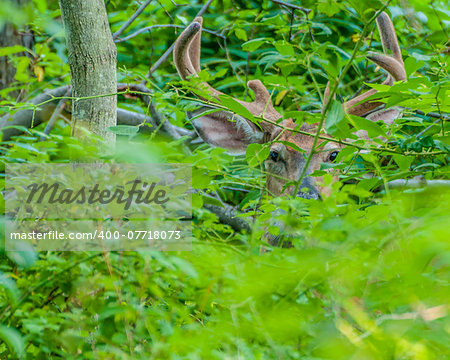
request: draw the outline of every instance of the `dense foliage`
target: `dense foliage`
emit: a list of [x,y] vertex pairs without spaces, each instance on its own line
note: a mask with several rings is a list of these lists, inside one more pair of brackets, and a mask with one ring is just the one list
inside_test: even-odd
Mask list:
[[[321,201],[269,196],[265,190],[264,160],[268,155],[268,145],[250,145],[245,157],[232,157],[222,149],[158,135],[158,129],[147,132],[125,126],[113,129],[119,136],[115,150],[105,148],[94,136],[88,144],[71,137],[70,125],[61,120],[46,139],[40,142],[44,124],[2,144],[0,158],[2,169],[7,162],[52,162],[85,161],[190,163],[193,167],[194,205],[194,239],[192,252],[112,252],[106,253],[6,252],[0,244],[0,358],[43,359],[291,359],[444,359],[449,357],[448,279],[450,192],[445,188],[388,189],[388,181],[420,176],[426,179],[449,179],[448,153],[450,141],[448,121],[449,105],[448,49],[450,15],[447,1],[347,1],[313,0],[301,1],[308,13],[268,1],[214,0],[204,15],[202,42],[202,78],[220,90],[243,100],[254,96],[245,86],[248,79],[261,79],[272,94],[274,104],[283,117],[313,124],[319,121],[325,85],[338,79],[338,100],[350,99],[364,85],[378,88],[388,106],[403,105],[403,117],[390,126],[344,115],[332,107],[324,125],[328,133],[353,143],[342,150],[332,167],[341,170],[341,182],[333,183],[327,174],[323,180],[332,193]],[[64,34],[57,2],[35,0],[19,9],[13,1],[0,0],[0,26],[12,21],[19,29],[32,28],[36,41],[34,49],[10,47],[0,49],[0,56],[7,56],[16,68],[15,82],[0,92],[0,115],[16,112],[41,91],[70,83]],[[204,5],[203,1],[153,1],[119,38],[123,38],[149,25],[154,28],[118,43],[118,83],[138,83]],[[154,71],[147,83],[157,109],[171,124],[192,130],[185,112],[198,106],[189,89],[193,84],[180,81],[170,57]],[[380,86],[382,72],[364,58],[368,50],[382,51],[373,15],[385,6],[392,17],[402,50],[409,81],[389,87]],[[206,202],[221,206],[223,201],[236,207],[251,224],[252,232],[236,232],[203,207]],[[106,1],[112,33],[117,31],[144,1]],[[134,95],[122,94],[118,96],[119,107],[146,115],[149,110]],[[265,234],[279,235],[281,223],[289,248],[267,246]],[[354,131],[367,130],[371,140],[357,140]],[[238,115],[243,110],[231,102],[227,107]]]

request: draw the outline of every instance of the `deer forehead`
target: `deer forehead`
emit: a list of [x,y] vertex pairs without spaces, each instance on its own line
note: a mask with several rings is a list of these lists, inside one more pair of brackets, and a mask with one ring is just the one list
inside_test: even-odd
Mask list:
[[[308,135],[304,134],[293,131],[286,130],[279,136],[279,140],[282,141],[295,144],[297,146],[301,149],[307,151],[307,152],[311,150],[314,142],[313,134],[315,133],[317,129],[316,125],[303,124],[300,128],[302,131],[306,131],[312,135]],[[282,126],[286,129],[294,129],[296,126],[294,122],[290,119],[289,119],[282,122]],[[286,150],[289,152],[298,152],[294,148],[286,144]],[[317,143],[318,146],[324,140],[320,139]]]

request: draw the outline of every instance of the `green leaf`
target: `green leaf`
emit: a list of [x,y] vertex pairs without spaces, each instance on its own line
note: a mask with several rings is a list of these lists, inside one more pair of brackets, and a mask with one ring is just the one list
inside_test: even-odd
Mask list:
[[258,190],[250,190],[244,198],[239,205],[239,210],[242,210],[246,208],[247,207],[246,205],[250,203],[248,202],[254,201],[260,198],[261,194],[262,193]]
[[18,299],[19,299],[20,293],[15,283],[11,278],[7,277],[3,274],[0,273],[0,289],[3,288],[7,295],[10,301],[13,305],[17,303]]
[[255,124],[259,124],[259,122],[250,111],[231,97],[227,95],[220,95],[219,98],[222,104],[230,110],[235,113],[255,123]]
[[19,59],[16,70],[16,73],[14,77],[17,81],[24,82],[30,81],[29,80],[29,73],[28,69],[30,64],[30,59],[27,57],[23,56],[21,57],[17,59]]
[[275,141],[284,144],[286,146],[290,147],[299,152],[306,152],[305,150],[300,148],[299,146],[292,142],[288,141],[278,140],[280,141]]
[[0,49],[0,56],[5,56],[10,55],[15,53],[28,52],[30,50],[23,46],[15,45],[16,46],[5,47]]
[[129,136],[132,135],[136,134],[139,130],[140,129],[136,126],[126,125],[116,125],[118,126],[113,126],[108,128],[108,132],[109,131],[117,135]]
[[25,359],[25,342],[20,332],[13,328],[2,325],[0,325],[0,337],[7,345],[11,352],[15,353],[19,359]]
[[341,10],[342,4],[334,0],[319,0],[317,7],[318,11],[323,13],[330,17],[334,15],[340,11]]
[[247,35],[247,33],[242,29],[238,28],[234,30],[236,37],[241,40],[246,41],[248,40]]
[[242,44],[242,48],[244,51],[251,52],[257,50],[262,44],[270,42],[268,38],[258,38],[256,39],[250,40]]
[[290,56],[295,55],[294,47],[288,42],[284,41],[278,41],[274,43],[274,45],[277,50],[281,55]]
[[223,207],[223,204],[217,199],[213,197],[209,196],[201,196],[202,204],[206,204],[213,205],[221,207]]
[[353,116],[350,116],[352,124],[354,125],[357,130],[366,130],[368,134],[371,138],[379,136],[386,136],[386,135],[381,127],[377,123],[362,117],[355,116],[351,115]]
[[270,147],[268,145],[264,144],[259,144],[255,143],[249,145],[246,150],[246,159],[250,167],[255,167],[257,166],[266,160],[269,155],[270,151]]
[[409,77],[419,69],[425,65],[426,64],[424,61],[416,59],[417,58],[411,57],[407,57],[404,61],[405,68],[407,77]]
[[41,14],[45,14],[45,13],[47,9],[47,1],[45,0],[33,0],[33,2],[37,9]]
[[327,134],[341,138],[345,138],[350,136],[350,130],[346,119],[344,115],[344,112],[342,104],[335,100],[332,100],[331,106],[326,116],[325,123],[325,127]]
[[7,256],[14,262],[20,266],[25,268],[30,266],[34,264],[38,257],[36,252],[31,244],[24,242],[15,242],[13,251],[7,251]]
[[409,168],[412,162],[414,161],[415,157],[411,156],[398,155],[394,155],[393,158],[395,162],[403,172],[409,170]]
[[195,193],[193,193],[192,196],[192,207],[196,209],[198,209],[203,207],[203,200],[202,195]]

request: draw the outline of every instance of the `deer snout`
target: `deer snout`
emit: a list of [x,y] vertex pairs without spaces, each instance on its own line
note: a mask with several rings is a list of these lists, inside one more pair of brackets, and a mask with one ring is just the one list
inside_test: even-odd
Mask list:
[[322,199],[320,190],[315,186],[312,178],[310,177],[305,177],[302,181],[299,189],[296,195],[296,197],[307,199],[321,200]]

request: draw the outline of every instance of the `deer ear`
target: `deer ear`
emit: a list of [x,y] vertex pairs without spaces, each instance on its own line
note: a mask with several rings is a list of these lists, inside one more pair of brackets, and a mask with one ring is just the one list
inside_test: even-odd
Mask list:
[[[192,124],[200,137],[207,143],[213,146],[220,147],[227,149],[230,154],[237,155],[245,154],[247,146],[252,143],[263,143],[263,133],[256,125],[241,117],[226,111],[218,111],[210,113],[211,108],[202,108],[193,113],[194,120],[192,120]],[[200,116],[203,112],[205,115]]]
[[390,107],[390,108],[377,111],[365,117],[367,118],[367,119],[375,122],[380,120],[384,122],[387,126],[391,124],[398,118],[399,118],[401,112],[399,107]]
[[[400,117],[401,113],[400,108],[396,107],[392,107],[388,109],[383,109],[372,113],[364,117],[372,122],[383,121],[387,125],[391,125],[396,119]],[[360,139],[369,140],[368,134],[366,130],[359,130],[355,133]],[[383,141],[387,140],[383,137],[377,137]]]

